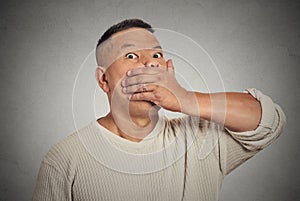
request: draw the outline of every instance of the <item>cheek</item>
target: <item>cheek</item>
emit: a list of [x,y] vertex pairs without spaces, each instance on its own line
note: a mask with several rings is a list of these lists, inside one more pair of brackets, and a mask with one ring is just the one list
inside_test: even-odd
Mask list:
[[111,65],[107,72],[107,80],[109,84],[111,89],[115,88],[115,86],[119,84],[121,80],[122,79],[126,76],[126,72],[130,69],[125,68],[127,67],[118,63],[115,63],[115,65]]
[[120,81],[126,74],[126,72],[122,72],[118,71],[119,72],[113,71],[115,72],[110,72],[108,75],[108,81],[111,86],[114,86],[120,82]]

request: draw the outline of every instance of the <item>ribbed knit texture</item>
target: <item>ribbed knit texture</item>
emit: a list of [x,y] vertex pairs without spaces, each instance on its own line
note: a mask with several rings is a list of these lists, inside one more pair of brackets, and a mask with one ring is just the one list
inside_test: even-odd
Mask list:
[[[187,116],[177,119],[171,119],[161,118],[154,129],[147,138],[138,143],[132,142],[119,137],[99,125],[96,120],[84,128],[69,136],[54,146],[50,150],[42,161],[34,193],[33,200],[57,200],[94,201],[98,200],[113,201],[170,200],[174,201],[187,200],[217,201],[224,176],[229,173],[260,150],[264,148],[277,138],[285,125],[285,117],[279,106],[275,105],[269,98],[257,90],[253,89],[248,91],[261,102],[263,114],[262,121],[258,128],[254,131],[238,133],[223,129],[210,122]],[[185,154],[185,142],[187,146],[187,154]]]

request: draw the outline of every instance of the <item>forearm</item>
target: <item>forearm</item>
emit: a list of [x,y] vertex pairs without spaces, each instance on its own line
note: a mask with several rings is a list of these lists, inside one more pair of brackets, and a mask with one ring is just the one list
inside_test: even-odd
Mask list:
[[198,116],[204,119],[213,121],[222,124],[227,128],[233,131],[240,132],[252,130],[256,129],[260,121],[261,117],[261,106],[259,102],[254,97],[247,93],[225,92],[227,93],[213,93],[209,94],[196,92],[188,92],[188,98],[190,101],[186,106],[182,107],[182,112],[189,115]]

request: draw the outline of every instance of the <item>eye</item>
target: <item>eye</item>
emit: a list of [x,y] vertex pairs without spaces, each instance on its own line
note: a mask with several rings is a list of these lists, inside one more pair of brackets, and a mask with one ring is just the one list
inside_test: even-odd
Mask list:
[[132,53],[129,53],[125,55],[126,58],[131,59],[136,59],[138,56],[136,54]]
[[158,52],[154,54],[153,57],[154,58],[159,58],[163,57],[162,53],[161,53]]

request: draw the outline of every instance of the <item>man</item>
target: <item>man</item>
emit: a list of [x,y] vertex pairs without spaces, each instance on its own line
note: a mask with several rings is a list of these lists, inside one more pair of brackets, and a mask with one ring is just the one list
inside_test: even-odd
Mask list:
[[[207,94],[189,91],[180,86],[175,78],[172,60],[165,60],[162,49],[149,24],[137,19],[123,21],[113,26],[104,33],[97,45],[96,54],[98,66],[96,70],[96,78],[100,87],[107,95],[110,106],[110,111],[107,115],[92,122],[51,148],[42,162],[34,194],[32,200],[198,200],[213,201],[218,200],[218,196],[224,176],[271,143],[280,135],[285,124],[285,117],[280,107],[272,102],[270,98],[264,95],[258,90],[250,89],[243,93],[221,93]],[[170,119],[160,116],[158,112],[160,108],[184,114],[181,118]]]

